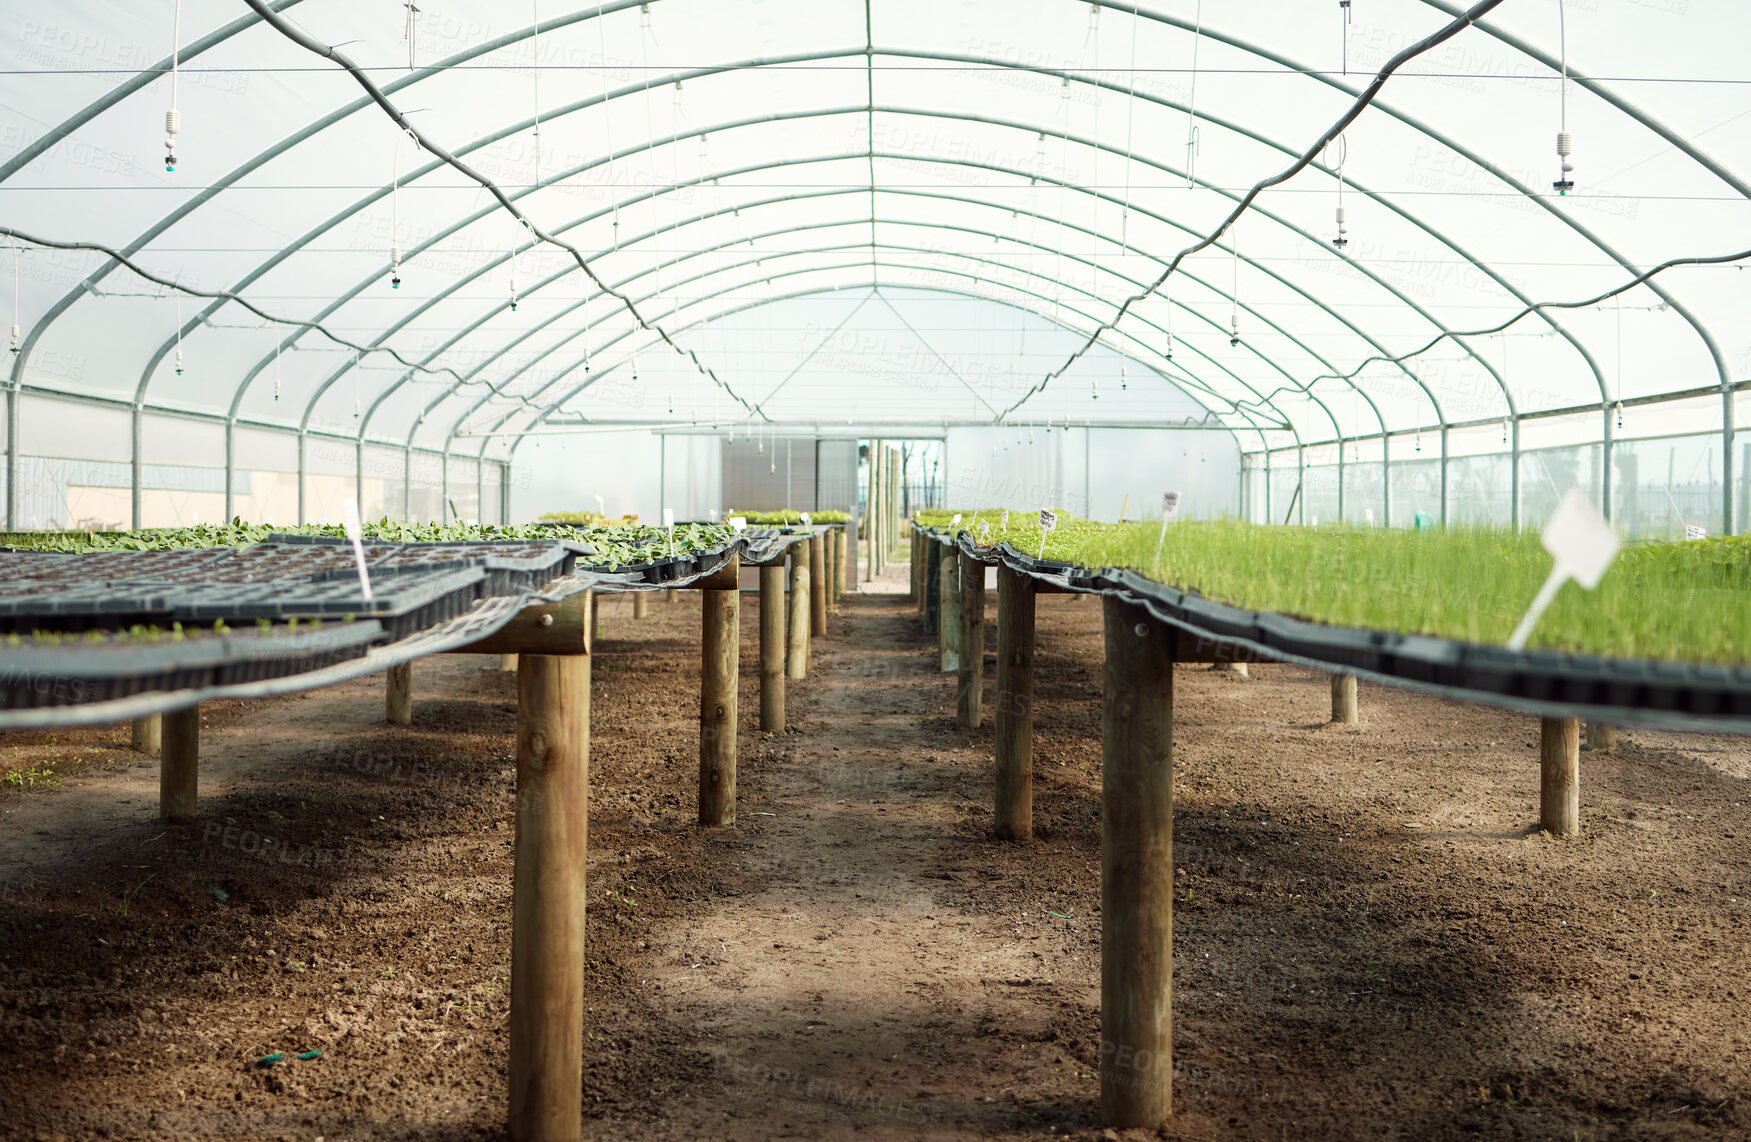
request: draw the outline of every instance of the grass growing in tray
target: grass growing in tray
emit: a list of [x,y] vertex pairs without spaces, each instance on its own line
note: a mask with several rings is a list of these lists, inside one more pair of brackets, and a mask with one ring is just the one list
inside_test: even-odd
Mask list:
[[[1535,532],[1466,525],[1424,532],[1345,526],[1298,527],[1253,525],[1236,521],[1182,522],[1169,525],[1164,540],[1159,522],[1100,524],[1059,514],[1059,527],[1046,539],[1045,558],[1093,568],[1130,568],[1161,582],[1233,605],[1339,625],[1439,636],[1486,644],[1504,644],[1550,570],[1552,561]],[[1692,542],[1626,543],[1595,592],[1570,583],[1563,587],[1531,636],[1530,647],[1623,657],[1736,664],[1751,661],[1751,538],[1713,537]],[[1005,534],[999,511],[965,512],[957,529],[981,536],[980,521],[988,523],[986,542],[1008,542],[1028,555],[1039,556],[1041,534],[1036,513],[1012,512]],[[928,512],[919,521],[945,529],[954,512]]]

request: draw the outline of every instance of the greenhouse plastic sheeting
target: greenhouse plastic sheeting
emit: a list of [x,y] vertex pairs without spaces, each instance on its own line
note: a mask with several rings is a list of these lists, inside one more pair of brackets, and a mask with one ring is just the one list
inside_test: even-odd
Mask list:
[[[1321,443],[1388,465],[1443,447],[1443,427],[1515,422],[1496,450],[1522,460],[1547,413],[1578,417],[1588,445],[1705,432],[1719,439],[1715,527],[1735,527],[1734,393],[1751,350],[1751,281],[1733,265],[1681,266],[1600,304],[1545,311],[1478,337],[1532,303],[1578,301],[1615,289],[1666,258],[1722,255],[1745,243],[1751,133],[1729,128],[1751,13],[1734,4],[1503,4],[1401,67],[1342,135],[1149,293],[1175,252],[1212,233],[1246,190],[1312,149],[1389,59],[1465,11],[1451,0],[1371,0],[1367,5],[1036,0],[770,0],[756,7],[703,0],[345,5],[197,0],[119,6],[72,0],[21,7],[0,99],[17,112],[0,144],[21,339],[8,390],[8,526],[27,526],[32,492],[20,456],[83,457],[37,445],[68,396],[116,423],[99,459],[129,463],[129,503],[92,491],[80,502],[90,518],[181,510],[140,471],[168,450],[224,473],[207,511],[257,504],[238,436],[270,432],[296,445],[299,486],[268,509],[312,518],[339,506],[318,470],[341,468],[382,511],[496,513],[518,432],[539,423],[842,423],[848,406],[914,423],[1147,425],[1190,420],[1229,433],[1249,459],[1292,471]],[[908,327],[963,305],[958,344],[851,387],[798,372],[857,307],[891,307]],[[1282,518],[1292,491],[1261,484],[1247,514]],[[344,56],[429,145],[421,147],[338,61]],[[534,236],[483,183],[586,261]],[[1037,384],[1097,332],[1099,344],[1048,386]],[[176,108],[175,170],[165,170],[165,112]],[[1046,332],[992,319],[990,309],[1045,323]],[[1555,153],[1559,129],[1573,138],[1568,176]],[[194,296],[228,290],[258,307]],[[147,278],[94,247],[123,251]]]

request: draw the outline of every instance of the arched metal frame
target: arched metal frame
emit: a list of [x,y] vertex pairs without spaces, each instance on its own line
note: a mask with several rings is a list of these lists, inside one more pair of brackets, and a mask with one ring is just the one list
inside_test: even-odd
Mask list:
[[[16,467],[18,452],[18,396],[23,389],[22,380],[22,370],[31,350],[42,333],[60,313],[65,311],[79,295],[114,268],[116,263],[112,262],[98,268],[87,280],[61,300],[32,328],[21,353],[16,356],[9,393],[8,456],[9,479],[8,484],[8,513],[9,523],[13,522],[17,494]],[[1555,209],[1554,205],[1515,180],[1480,156],[1411,118],[1398,112],[1383,102],[1376,102],[1375,108],[1396,118],[1452,150],[1511,188],[1536,202],[1547,212],[1564,223],[1608,257],[1627,269],[1633,270],[1632,265],[1596,235],[1569,216]],[[1726,501],[1722,507],[1726,531],[1733,531],[1732,482],[1732,453],[1731,446],[1734,430],[1732,400],[1733,385],[1718,346],[1705,326],[1680,303],[1656,283],[1650,282],[1649,287],[1676,313],[1695,329],[1715,363],[1722,387],[1723,401],[1723,432],[1726,445],[1724,452]],[[1137,18],[1151,20],[1195,34],[1201,34],[1227,44],[1239,50],[1280,65],[1290,71],[1316,80],[1338,90],[1353,94],[1355,89],[1331,77],[1300,66],[1290,59],[1232,36],[1228,36],[1208,28],[1201,28],[1179,19],[1158,13],[1142,13],[1131,7],[1127,7],[1115,0],[1089,0],[1094,6],[1110,8]],[[1653,131],[1687,156],[1720,178],[1740,194],[1751,196],[1751,189],[1719,165],[1708,158],[1674,132],[1594,81],[1570,68],[1569,74],[1579,85],[1609,103],[1615,108]],[[349,106],[338,110],[285,141],[235,172],[227,180],[209,187],[202,193],[161,221],[127,249],[130,253],[143,248],[178,219],[209,200],[232,181],[291,146],[350,114],[366,101],[360,100]],[[159,68],[136,76],[99,100],[90,105],[39,140],[37,144],[21,153],[5,166],[0,166],[0,181],[4,178],[82,122],[86,121],[117,103],[152,79],[169,61],[165,61]],[[487,44],[468,50],[439,63],[410,74],[387,86],[386,91],[398,90],[438,72],[456,62],[515,43],[534,34],[537,29],[531,26],[499,37]],[[872,42],[866,44],[862,50],[816,54],[811,58],[832,58],[862,55],[871,60],[871,68],[875,56],[899,58],[917,58],[976,64],[1000,67],[1013,67],[1006,61],[947,55],[941,53],[913,52],[877,49]],[[1606,452],[1605,470],[1609,471],[1609,460],[1612,437],[1609,394],[1604,384],[1603,377],[1591,355],[1580,341],[1559,328],[1555,322],[1545,318],[1548,323],[1569,341],[1580,354],[1593,373],[1599,385],[1601,394],[1601,411],[1604,417],[1603,441]],[[1017,67],[1017,69],[1044,75],[1056,76],[1072,82],[1083,83],[1128,95],[1133,98],[1146,99],[1180,110],[1187,110],[1166,100],[1139,94],[1133,91],[1125,92],[1115,84],[1101,81],[1093,77],[1070,71],[1063,71],[1038,67]],[[182,58],[186,60],[191,58],[247,28],[256,21],[254,16],[248,16],[233,22],[190,44],[182,53]],[[622,0],[618,3],[604,4],[588,12],[575,12],[541,22],[539,30],[548,31],[574,23],[619,11],[632,7],[639,0]],[[1556,61],[1503,30],[1481,20],[1476,26],[1516,50],[1521,52],[1545,65],[1555,68]],[[1520,413],[1512,407],[1511,395],[1501,377],[1489,366],[1484,358],[1470,351],[1469,347],[1465,347],[1468,354],[1485,366],[1501,388],[1510,405],[1510,419],[1512,423],[1516,445],[1514,450],[1513,477],[1516,486],[1514,496],[1516,511],[1518,504],[1518,442]],[[150,366],[143,377],[133,407],[135,434],[134,458],[135,466],[135,497],[137,505],[139,491],[139,433],[144,411],[148,407],[145,401],[145,393],[152,371]],[[871,207],[868,220],[872,229],[872,239],[875,226],[880,222],[875,206],[877,189],[874,185],[873,164],[875,157],[872,132],[871,139],[872,145],[869,156],[871,163],[871,186],[867,189],[870,195]],[[1238,131],[1247,136],[1268,145],[1281,147],[1234,124],[1223,123],[1219,118],[1200,112],[1200,120]],[[226,420],[227,434],[227,480],[228,488],[232,464],[230,444],[232,430],[237,422],[235,400],[229,416]],[[277,259],[241,281],[236,288],[240,289],[296,250],[297,245],[286,248]],[[857,109],[869,115],[872,123],[876,113],[907,113],[907,109],[878,108],[874,102],[872,90],[868,108]],[[1429,6],[1453,16],[1459,11],[1452,5],[1436,0],[1422,0]],[[1444,459],[1447,426],[1445,419],[1439,417],[1439,404],[1435,405],[1440,425],[1412,426],[1417,427],[1439,428],[1442,434]],[[1387,207],[1413,223],[1419,225],[1414,218],[1385,199],[1378,199]],[[692,72],[671,74],[658,81],[665,84],[690,77]],[[724,68],[698,69],[699,74],[709,74],[730,70],[749,65],[739,64]],[[1512,289],[1485,265],[1474,261],[1499,284],[1513,293]],[[1424,231],[1430,233],[1450,249],[1458,251],[1458,247],[1424,225]],[[276,10],[289,8],[299,0],[280,0],[274,6]],[[621,92],[587,101],[593,103],[629,93]],[[1032,126],[1013,124],[1017,128],[1031,131],[1042,130],[1038,125]],[[1382,420],[1382,440],[1389,440],[1391,433]],[[942,113],[922,110],[914,113],[941,117]],[[300,428],[300,453],[302,453],[305,430]],[[354,208],[349,214],[355,213],[379,195]],[[1342,437],[1340,432],[1338,438],[1340,461],[1341,466]],[[647,90],[652,81],[647,80],[638,90]],[[363,427],[360,428],[359,447],[363,446]],[[310,232],[312,236],[327,228],[326,226]],[[929,223],[901,223],[928,227]],[[840,225],[849,225],[861,220],[852,219]],[[443,454],[447,457],[449,453],[449,446],[447,442]],[[1361,268],[1358,264],[1345,259],[1346,263]],[[485,448],[483,444],[480,456],[484,460]],[[512,128],[504,134],[513,133],[520,128]],[[646,147],[654,145],[654,141],[646,141]],[[1266,450],[1267,465],[1269,460],[1269,450],[1267,445]],[[1607,510],[1609,510],[1609,491],[1607,491]],[[1136,160],[1139,156],[1133,153],[1129,157]],[[200,319],[190,324],[198,327]],[[1395,430],[1409,432],[1410,428]],[[1361,333],[1352,326],[1352,332]],[[240,385],[238,399],[243,391]],[[1443,506],[1447,497],[1443,494]],[[874,245],[872,241],[872,262]],[[1609,490],[1609,480],[1605,484]],[[412,436],[410,431],[410,449]],[[1062,133],[1054,131],[1054,135]]]

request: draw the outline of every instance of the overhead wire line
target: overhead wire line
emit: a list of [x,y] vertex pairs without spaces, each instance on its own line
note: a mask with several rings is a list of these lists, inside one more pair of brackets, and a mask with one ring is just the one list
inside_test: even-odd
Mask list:
[[[1289,180],[1311,164],[1324,147],[1345,130],[1378,97],[1388,79],[1400,66],[1444,43],[1501,4],[1504,0],[1481,0],[1456,19],[1429,36],[1401,50],[1386,63],[1354,101],[1349,109],[1291,164],[1283,170],[1252,185],[1220,225],[1206,237],[1178,252],[1154,282],[1119,305],[1113,317],[1096,328],[1061,366],[1046,375],[999,415],[998,423],[1063,374],[1094,346],[1101,333],[1117,327],[1135,305],[1158,291],[1186,258],[1215,244],[1252,205],[1258,196],[1265,190]],[[253,6],[262,0],[248,0]]]
[[357,65],[336,49],[323,44],[296,28],[276,13],[265,0],[244,0],[264,22],[306,50],[332,60],[347,72],[385,113],[426,151],[477,184],[499,202],[502,207],[537,239],[566,251],[602,293],[621,303],[639,328],[656,337],[679,355],[690,361],[698,372],[722,388],[745,409],[752,411],[755,406],[740,395],[699,359],[697,353],[678,344],[668,332],[644,316],[628,295],[608,285],[578,248],[546,232],[525,215],[497,184],[422,134]]
[[[482,380],[469,380],[450,367],[432,368],[407,359],[396,350],[383,346],[374,347],[349,340],[335,333],[320,322],[274,315],[238,294],[224,290],[201,290],[148,271],[117,249],[95,242],[53,240],[36,236],[8,226],[0,226],[0,235],[48,249],[79,250],[101,253],[145,280],[184,295],[231,302],[271,324],[290,326],[318,333],[333,343],[356,354],[386,354],[403,367],[433,376],[447,375],[459,384],[483,385],[498,395],[516,397]],[[88,282],[83,288],[95,296],[106,296],[106,292]],[[538,411],[540,407],[525,401],[530,409]]]

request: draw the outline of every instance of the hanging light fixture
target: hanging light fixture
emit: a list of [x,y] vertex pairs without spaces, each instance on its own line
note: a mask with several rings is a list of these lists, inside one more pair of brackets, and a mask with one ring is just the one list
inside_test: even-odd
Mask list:
[[1335,217],[1337,233],[1330,243],[1341,251],[1348,243],[1346,219],[1344,165],[1347,158],[1347,138],[1343,135],[1338,135],[1338,156],[1336,170],[1338,181],[1338,193]]
[[176,139],[181,127],[180,111],[178,106],[180,36],[180,0],[176,0],[173,18],[173,39],[171,81],[171,104],[165,115],[165,150],[165,171],[173,173],[176,168],[177,158],[175,153]]
[[1559,82],[1559,130],[1556,141],[1556,149],[1559,160],[1559,178],[1553,182],[1553,188],[1564,197],[1575,185],[1570,176],[1574,169],[1569,160],[1572,153],[1572,138],[1566,127],[1566,95],[1568,84],[1566,57],[1566,0],[1557,0],[1559,15],[1559,48],[1561,55],[1561,76]]
[[280,369],[281,351],[281,345],[276,343],[275,364],[275,373],[273,395],[273,399],[276,403],[280,400],[281,390],[281,373]]

